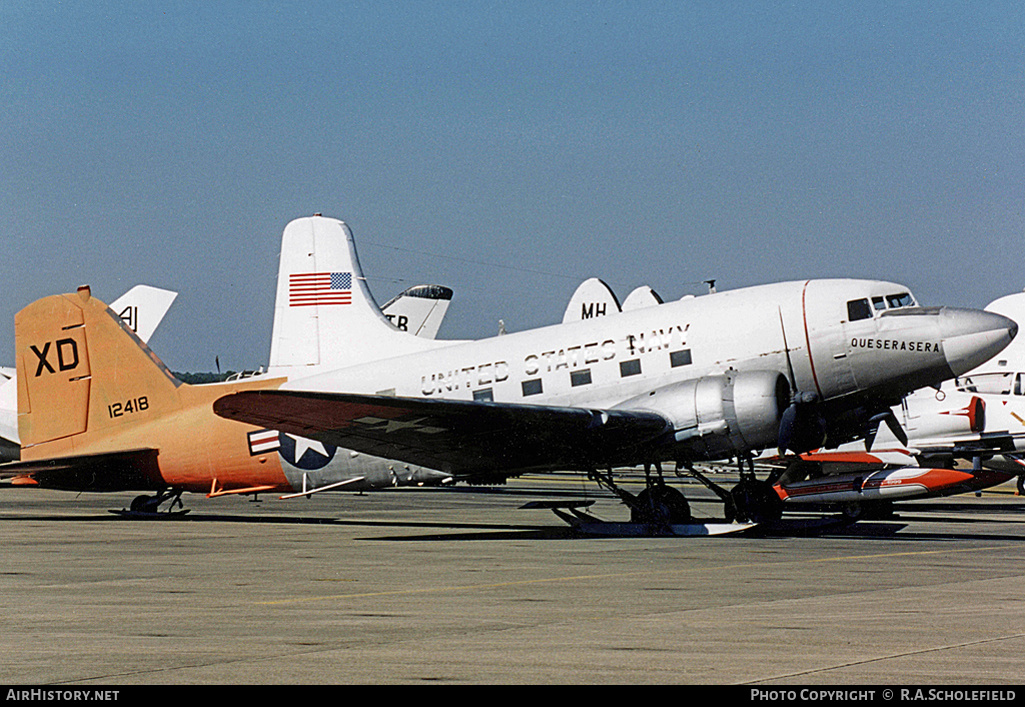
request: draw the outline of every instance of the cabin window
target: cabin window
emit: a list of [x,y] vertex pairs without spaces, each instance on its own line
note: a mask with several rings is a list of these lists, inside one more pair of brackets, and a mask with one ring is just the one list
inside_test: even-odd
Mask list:
[[671,367],[677,367],[691,364],[692,362],[691,352],[688,348],[680,351],[670,352],[670,363]]
[[872,312],[867,299],[861,299],[847,302],[848,318],[850,322],[871,318]]
[[473,400],[479,402],[493,402],[494,399],[493,394],[493,390],[490,388],[484,388],[473,392]]
[[1018,373],[1016,376],[1014,394],[1020,396],[1025,394],[1025,373]]
[[1009,373],[989,373],[963,377],[957,380],[958,389],[966,392],[1001,395],[1010,395],[1015,374]]
[[523,396],[529,396],[542,393],[542,383],[541,379],[530,379],[522,382],[521,384]]
[[621,361],[619,365],[621,377],[626,377],[641,374],[641,365],[639,359],[630,359],[632,360]]
[[914,301],[909,292],[902,293],[887,295],[887,303],[890,308],[897,308],[901,307],[914,306]]
[[570,377],[571,386],[575,387],[590,384],[592,381],[590,369],[585,369],[571,372]]

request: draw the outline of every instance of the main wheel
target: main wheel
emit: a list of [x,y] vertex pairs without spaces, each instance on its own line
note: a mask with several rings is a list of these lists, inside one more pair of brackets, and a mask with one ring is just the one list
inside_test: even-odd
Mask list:
[[783,502],[769,483],[752,479],[743,479],[732,489],[730,493],[736,513],[738,519],[756,523],[772,522],[780,519],[783,508]]
[[653,522],[673,524],[687,523],[692,520],[687,500],[681,492],[669,486],[663,485],[654,485],[641,491],[636,498],[636,502],[631,509],[631,522]]

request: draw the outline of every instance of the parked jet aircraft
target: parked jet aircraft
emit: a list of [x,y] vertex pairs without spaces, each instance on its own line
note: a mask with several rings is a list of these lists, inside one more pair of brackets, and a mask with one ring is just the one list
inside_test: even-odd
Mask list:
[[[313,359],[335,371],[291,378],[277,390],[237,391],[214,402],[217,415],[439,470],[461,478],[560,469],[582,469],[615,486],[605,468],[672,461],[685,466],[702,459],[745,458],[768,446],[798,453],[863,437],[871,423],[912,390],[963,374],[1000,350],[1017,334],[1017,325],[1006,317],[974,310],[918,306],[906,287],[887,282],[855,280],[808,280],[740,289],[472,342],[452,342],[403,337],[386,323],[364,283],[349,228],[340,221],[316,216],[290,222],[285,236],[335,243],[349,256],[349,265],[322,288],[325,297],[345,291],[320,321],[345,334],[346,346],[329,350],[309,344],[303,357],[281,358],[271,372],[290,372]],[[739,517],[757,520],[777,497],[771,487],[753,478],[749,471],[728,496]],[[634,511],[652,505],[660,515],[684,507],[658,476],[636,501]],[[892,305],[882,312],[871,305],[882,298]]]

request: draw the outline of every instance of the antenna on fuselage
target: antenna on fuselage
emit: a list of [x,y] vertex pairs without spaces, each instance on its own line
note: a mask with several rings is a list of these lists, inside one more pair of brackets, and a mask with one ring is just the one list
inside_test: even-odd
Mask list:
[[716,289],[715,285],[716,281],[715,279],[710,279],[704,281],[708,288],[708,293],[711,294],[716,293]]

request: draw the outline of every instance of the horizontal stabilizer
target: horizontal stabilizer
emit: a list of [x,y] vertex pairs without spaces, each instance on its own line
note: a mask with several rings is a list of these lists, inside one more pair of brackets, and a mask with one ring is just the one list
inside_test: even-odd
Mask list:
[[487,473],[510,473],[562,469],[589,469],[617,463],[624,453],[636,455],[638,448],[655,441],[669,430],[669,423],[658,413],[540,406],[498,403],[279,390],[273,391],[246,391],[225,396],[214,402],[214,411],[220,416],[380,456],[463,476]]
[[53,489],[106,492],[125,490],[160,490],[165,486],[159,474],[157,464],[157,449],[136,449],[123,451],[56,457],[45,459],[13,462],[0,465],[0,478],[14,478],[13,485],[26,484]]

